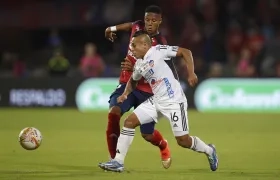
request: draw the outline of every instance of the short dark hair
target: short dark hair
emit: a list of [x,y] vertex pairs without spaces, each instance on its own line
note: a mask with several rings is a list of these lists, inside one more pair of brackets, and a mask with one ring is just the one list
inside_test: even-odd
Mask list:
[[160,14],[161,16],[162,12],[162,11],[160,7],[155,5],[151,5],[147,7],[146,6],[145,13],[153,13]]
[[148,35],[149,36],[147,32],[148,31],[142,30],[138,30],[140,31],[136,31],[133,35],[133,37],[137,37],[141,35]]
[[148,44],[152,45],[152,41],[149,35],[146,31],[142,30],[138,30],[140,31],[135,32],[133,35],[134,38],[142,35],[148,35],[146,37],[148,38],[145,38],[145,40]]

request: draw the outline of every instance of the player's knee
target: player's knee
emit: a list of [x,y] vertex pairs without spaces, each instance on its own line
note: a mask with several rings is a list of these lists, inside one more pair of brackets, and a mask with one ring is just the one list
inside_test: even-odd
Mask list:
[[153,135],[151,134],[141,134],[144,139],[149,142],[151,142],[153,138]]
[[176,137],[177,143],[179,146],[186,148],[190,148],[192,144],[192,140],[190,136],[188,135],[182,135],[184,136],[180,136]]
[[133,129],[137,127],[137,125],[134,119],[126,118],[128,119],[125,119],[124,123],[124,127],[129,128],[133,128]]
[[121,108],[118,106],[114,106],[110,108],[109,111],[110,114],[115,114],[121,116]]
[[125,119],[124,123],[124,127],[129,128],[133,128],[133,129],[140,125],[140,123],[137,117],[133,112],[132,114],[131,114]]

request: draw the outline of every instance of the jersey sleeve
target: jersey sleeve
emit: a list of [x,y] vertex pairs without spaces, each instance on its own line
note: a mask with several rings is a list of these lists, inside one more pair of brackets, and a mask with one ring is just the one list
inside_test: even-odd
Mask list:
[[133,70],[132,79],[136,81],[140,80],[142,77],[142,76],[139,72],[137,66],[137,61],[136,63]]
[[161,52],[159,53],[162,53],[164,59],[166,60],[170,60],[171,57],[176,57],[178,50],[179,47],[177,46],[160,45],[159,45],[155,48]]
[[131,23],[134,25],[140,25],[140,26],[144,25],[144,22],[142,20],[138,20]]
[[136,31],[140,30],[144,28],[144,22],[140,20],[132,22],[132,28],[135,32]]
[[[162,45],[167,45],[167,41],[162,35],[161,37]],[[171,57],[165,57],[164,60],[166,61],[171,60]]]

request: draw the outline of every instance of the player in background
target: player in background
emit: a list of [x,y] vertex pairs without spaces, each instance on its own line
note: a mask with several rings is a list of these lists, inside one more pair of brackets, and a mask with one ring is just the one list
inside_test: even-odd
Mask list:
[[143,77],[148,81],[153,91],[154,95],[135,109],[132,114],[128,116],[124,123],[117,145],[117,153],[114,160],[104,163],[104,169],[109,171],[122,172],[124,169],[124,160],[128,150],[133,140],[136,127],[152,121],[157,121],[159,112],[165,116],[170,122],[174,135],[176,138],[177,142],[181,147],[190,149],[197,152],[206,154],[212,171],[216,171],[218,167],[218,160],[215,147],[211,144],[207,145],[198,137],[189,135],[188,121],[186,112],[187,108],[187,100],[178,80],[176,80],[173,73],[164,60],[166,57],[181,57],[183,58],[189,73],[188,82],[192,87],[198,82],[197,77],[194,71],[193,57],[189,50],[175,46],[160,45],[152,47],[151,41],[148,35],[141,32],[137,32],[132,39],[132,51],[136,58],[139,58],[136,63],[134,69],[133,74],[126,86],[124,93],[118,98],[118,102],[123,103],[129,95],[136,87],[139,80]]
[[[144,77],[140,80],[136,88],[128,97],[123,103],[118,103],[117,99],[123,92],[132,74],[134,64],[136,60],[131,51],[129,46],[127,55],[124,62],[122,64],[122,69],[119,81],[120,83],[116,90],[111,94],[109,104],[110,102],[110,109],[108,115],[108,122],[106,134],[107,138],[107,143],[109,152],[112,159],[116,156],[116,149],[118,138],[120,134],[120,119],[123,114],[128,111],[133,107],[135,108],[143,102],[153,95],[150,87],[148,83],[144,81]],[[118,25],[107,28],[105,32],[105,37],[114,43],[116,36],[115,31],[131,31],[131,39],[133,34],[137,31],[141,30],[145,30],[149,35],[152,41],[152,45],[162,44],[166,44],[166,40],[160,35],[159,31],[159,27],[161,23],[162,19],[162,13],[160,7],[156,6],[148,6],[145,11],[144,22],[142,21],[131,22]],[[162,136],[160,132],[154,129],[155,122],[151,122],[144,125],[140,126],[141,133],[143,138],[147,141],[156,146],[160,149],[162,164],[164,168],[168,168],[171,164],[171,160],[170,151],[166,140]]]

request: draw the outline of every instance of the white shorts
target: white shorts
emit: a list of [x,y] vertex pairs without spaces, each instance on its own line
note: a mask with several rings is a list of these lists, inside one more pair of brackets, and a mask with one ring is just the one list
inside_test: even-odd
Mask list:
[[182,136],[188,134],[189,134],[189,130],[187,112],[187,103],[170,103],[164,104],[154,103],[153,98],[149,98],[149,99],[138,106],[133,112],[135,113],[139,120],[141,124],[144,124],[149,123],[153,121],[158,122],[158,118],[159,118],[161,114],[167,118],[170,121],[171,127],[173,131],[174,136]]

